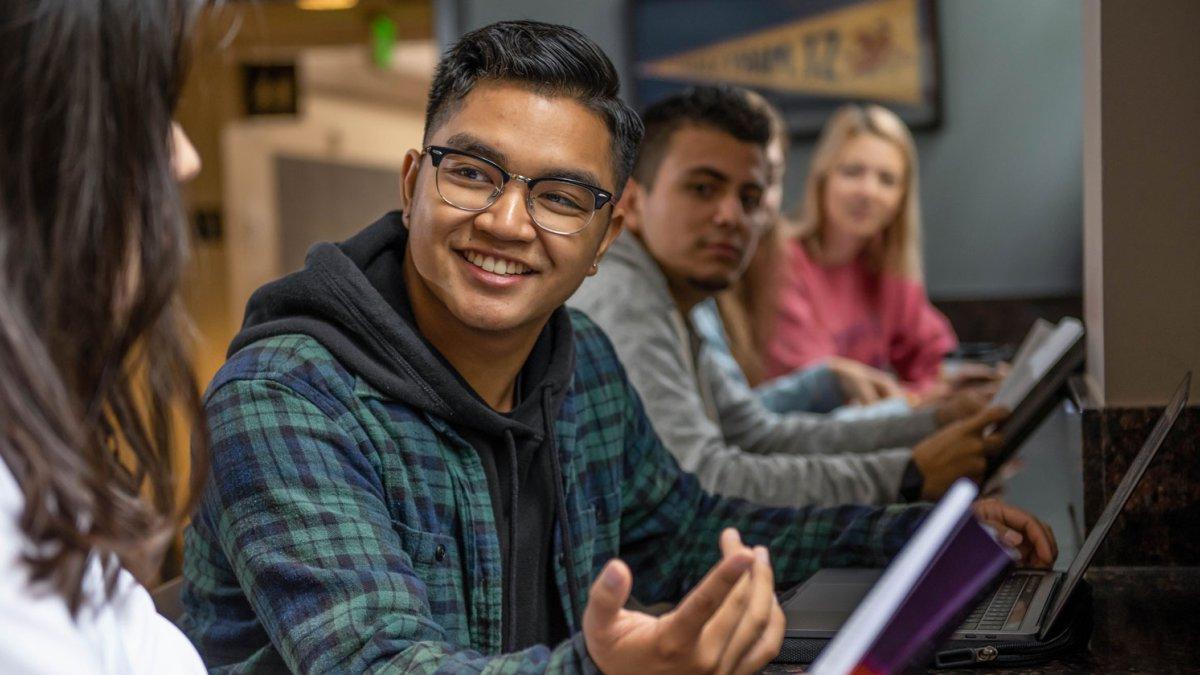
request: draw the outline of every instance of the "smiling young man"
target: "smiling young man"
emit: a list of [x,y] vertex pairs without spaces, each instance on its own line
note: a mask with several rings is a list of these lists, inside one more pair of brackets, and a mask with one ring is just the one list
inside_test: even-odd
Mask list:
[[[423,149],[408,152],[402,172],[402,212],[388,215],[346,242],[314,247],[303,270],[260,288],[249,303],[244,327],[205,397],[213,444],[212,483],[186,537],[183,627],[214,671],[375,672],[753,672],[778,651],[783,629],[774,583],[795,583],[823,564],[877,564],[895,551],[925,511],[918,509],[768,509],[705,494],[659,444],[604,334],[562,303],[597,265],[622,225],[612,206],[632,167],[642,125],[619,99],[616,72],[598,47],[572,29],[530,22],[505,22],[467,34],[445,54],[431,88]],[[657,618],[622,609],[632,592],[645,602],[681,601],[674,611]],[[997,515],[1044,545],[1038,525],[1000,508]]]
[[851,503],[880,504],[938,498],[958,476],[982,474],[987,451],[998,446],[998,438],[983,438],[981,431],[1003,414],[992,410],[958,421],[973,409],[965,396],[936,408],[851,419],[801,413],[777,414],[767,409],[743,384],[731,380],[686,318],[696,305],[730,286],[743,272],[769,214],[763,204],[769,173],[767,153],[771,136],[770,112],[740,89],[724,87],[697,87],[654,104],[643,114],[647,135],[621,206],[627,231],[614,242],[602,271],[586,281],[570,301],[606,330],[642,398],[655,428],[684,469],[697,475],[706,490],[767,504],[794,506]]

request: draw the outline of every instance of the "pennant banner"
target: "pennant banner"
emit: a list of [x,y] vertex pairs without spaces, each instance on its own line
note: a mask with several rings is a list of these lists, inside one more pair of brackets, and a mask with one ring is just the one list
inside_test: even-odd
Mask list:
[[914,105],[923,102],[919,23],[917,0],[868,0],[862,3],[638,65],[641,76],[707,84],[724,83],[813,96],[857,98]]

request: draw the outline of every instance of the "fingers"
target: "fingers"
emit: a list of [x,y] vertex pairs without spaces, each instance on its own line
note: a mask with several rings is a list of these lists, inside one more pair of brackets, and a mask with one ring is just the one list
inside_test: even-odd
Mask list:
[[988,404],[994,393],[986,391],[986,388],[980,388],[968,392],[964,395],[968,403],[968,408],[972,415],[977,413],[987,407]]
[[995,381],[1003,377],[997,368],[980,363],[962,363],[957,366],[953,375],[949,378],[952,384],[958,387],[969,386],[976,383]]
[[967,434],[975,434],[979,433],[992,424],[998,423],[1008,417],[1011,412],[1006,409],[998,406],[987,408],[968,418],[957,423],[960,431]]
[[903,389],[896,380],[881,372],[870,375],[869,381],[875,393],[879,399],[885,399],[904,395]]
[[873,388],[868,381],[854,373],[845,373],[843,377],[843,388],[846,390],[847,398],[856,404],[866,404],[873,403],[877,398]]
[[1030,522],[1025,529],[1024,534],[1036,554],[1036,559],[1029,561],[1031,565],[1048,568],[1057,560],[1058,551],[1057,544],[1050,527],[1038,519],[1031,517]]
[[774,577],[767,549],[758,545],[754,550],[756,561],[749,576],[750,585],[749,600],[729,643],[723,653],[717,673],[733,673],[757,670],[767,662],[758,663],[750,654],[756,652],[767,654],[767,661],[778,651],[771,652],[769,643],[759,647],[771,623],[778,604],[774,591]]
[[858,387],[860,392],[860,399],[863,404],[871,404],[881,400],[881,395],[874,382],[868,378],[864,378],[859,379]]
[[857,404],[868,404],[896,396],[904,396],[904,391],[896,379],[887,373],[854,361],[831,356],[826,362],[826,366],[836,374],[846,399]]
[[592,585],[589,594],[588,602],[583,619],[584,628],[589,635],[598,637],[602,642],[611,637],[609,629],[614,623],[629,597],[632,585],[632,575],[627,565],[619,559],[613,559],[608,562]]
[[1004,523],[1018,532],[1028,543],[1036,557],[1032,560],[1027,560],[1030,564],[1051,565],[1057,556],[1056,544],[1052,544],[1049,534],[1049,528],[1028,513],[1010,506],[1004,505],[1003,511]]
[[737,657],[746,650],[735,642],[735,637],[747,614],[755,593],[754,572],[752,571],[743,576],[718,610],[703,629],[698,642],[710,648],[716,647],[718,656],[713,672],[723,673],[728,672],[729,659]]
[[981,404],[986,404],[986,402],[993,398],[999,390],[1000,385],[999,381],[995,381],[973,387],[972,393],[981,400]]
[[742,663],[735,672],[738,675],[749,675],[757,672],[773,660],[779,653],[782,645],[786,624],[786,617],[777,601],[772,609],[769,623],[761,638],[744,658]]
[[992,433],[982,439],[982,453],[988,457],[994,457],[1004,447],[1004,438],[1003,434],[997,433]]
[[738,552],[746,550],[740,538],[740,534],[735,528],[727,527],[721,533],[719,539],[719,545],[723,558]]
[[[742,545],[741,550],[731,550],[701,581],[665,619],[669,624],[664,632],[664,636],[677,644],[685,644],[694,640],[723,605],[754,561],[754,554]],[[721,543],[724,551],[727,534],[722,532]]]
[[1028,548],[1027,540],[1017,531],[1002,524],[997,522],[989,522],[988,525],[994,529],[998,539],[1012,548],[1016,549],[1022,553],[1022,560],[1025,560],[1025,553]]
[[1042,526],[1044,533],[1048,540],[1050,548],[1051,556],[1050,564],[1057,560],[1059,550],[1053,530],[1047,523],[1038,519],[1038,523]]
[[1020,550],[1025,564],[1048,567],[1057,559],[1058,549],[1051,528],[1025,511],[993,499],[977,502],[976,515],[983,521],[996,528],[1001,539]]
[[965,419],[977,414],[983,409],[986,403],[986,399],[972,392],[968,391],[954,394],[945,401],[937,405],[937,418],[939,425],[945,425]]

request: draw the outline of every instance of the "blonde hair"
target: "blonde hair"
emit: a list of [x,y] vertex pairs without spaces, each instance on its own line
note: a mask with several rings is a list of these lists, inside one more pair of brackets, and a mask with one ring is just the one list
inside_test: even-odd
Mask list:
[[879,238],[869,244],[865,251],[868,263],[875,271],[887,271],[905,278],[920,282],[922,277],[920,206],[919,202],[917,153],[911,133],[901,119],[888,109],[875,105],[860,106],[851,104],[839,108],[825,125],[814,152],[805,186],[804,198],[789,234],[798,238],[813,256],[820,258],[824,221],[824,188],[837,156],[848,141],[864,134],[872,134],[895,145],[905,158],[904,194],[895,219],[885,227]]

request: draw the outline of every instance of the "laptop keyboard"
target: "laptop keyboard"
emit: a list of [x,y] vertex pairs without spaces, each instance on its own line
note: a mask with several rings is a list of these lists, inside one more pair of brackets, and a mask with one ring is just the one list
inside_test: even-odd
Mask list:
[[[1014,629],[1018,627],[1038,586],[1040,575],[1014,574],[1008,576],[990,595],[985,597],[960,626],[959,631],[977,630],[981,631]],[[1018,612],[1016,616],[1011,616],[1019,601],[1023,601],[1022,611]]]

